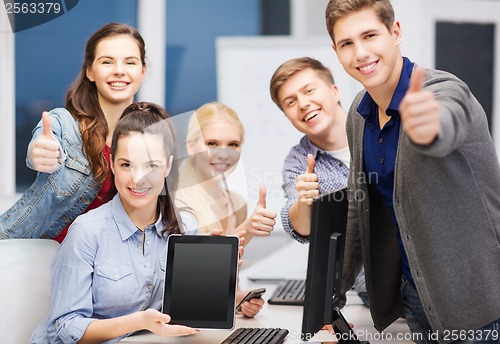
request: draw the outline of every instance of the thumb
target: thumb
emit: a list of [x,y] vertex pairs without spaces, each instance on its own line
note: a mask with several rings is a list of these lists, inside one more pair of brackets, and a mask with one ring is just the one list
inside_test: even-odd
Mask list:
[[408,93],[417,92],[422,90],[425,76],[425,72],[423,68],[419,67],[417,67],[413,72],[412,76],[411,77],[409,86]]
[[44,111],[42,114],[43,135],[44,136],[49,139],[53,139],[53,133],[51,127],[51,122],[50,117],[48,112]]
[[259,197],[257,205],[259,205],[263,207],[264,208],[266,208],[266,200],[267,190],[265,186],[265,185],[261,184],[259,188]]
[[312,154],[308,154],[307,157],[307,168],[305,173],[314,173],[315,164],[315,160]]
[[163,314],[162,321],[166,324],[170,323],[171,319],[171,317],[167,314]]

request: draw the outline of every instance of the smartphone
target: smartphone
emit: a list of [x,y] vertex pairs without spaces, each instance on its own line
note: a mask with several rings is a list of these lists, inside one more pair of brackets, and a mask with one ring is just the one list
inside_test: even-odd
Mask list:
[[[338,309],[334,309],[332,315],[333,315],[333,319],[332,325],[338,340],[338,344],[361,344],[352,328],[351,328],[349,324]],[[363,342],[366,343],[370,342]]]
[[241,311],[241,305],[245,302],[250,300],[254,298],[261,298],[262,296],[266,291],[266,289],[264,288],[257,288],[259,289],[254,289],[248,292],[247,294],[237,306],[236,309],[237,312]]

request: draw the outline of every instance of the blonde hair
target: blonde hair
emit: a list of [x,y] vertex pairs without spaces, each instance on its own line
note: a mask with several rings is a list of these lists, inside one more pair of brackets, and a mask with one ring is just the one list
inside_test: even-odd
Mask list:
[[[199,179],[198,168],[193,157],[189,156],[180,164],[180,172],[179,187],[176,193],[176,197],[178,204],[192,209],[199,226],[199,233],[209,234],[213,229],[222,229],[221,219],[212,208],[219,200],[207,192],[204,186],[204,181]],[[237,125],[241,134],[241,140],[243,143],[244,133],[243,126],[236,112],[231,108],[223,104],[215,102],[211,102],[203,105],[194,112],[189,121],[187,133],[186,144],[202,139],[202,132],[205,127],[215,122],[223,120],[229,120]],[[233,203],[235,213],[238,213],[241,208],[247,204],[235,193],[231,193],[227,196],[231,197],[228,201]],[[246,218],[246,211],[245,209],[245,217],[237,216],[236,227]]]

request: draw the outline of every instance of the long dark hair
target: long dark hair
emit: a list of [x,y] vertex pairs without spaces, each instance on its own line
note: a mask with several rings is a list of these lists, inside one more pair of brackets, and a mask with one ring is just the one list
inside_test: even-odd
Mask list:
[[[161,214],[163,223],[165,227],[163,234],[181,233],[181,224],[178,210],[174,202],[174,192],[177,188],[179,178],[177,152],[177,141],[174,127],[169,119],[168,113],[161,107],[153,103],[145,102],[137,102],[131,104],[125,109],[117,123],[112,137],[111,150],[112,156],[114,160],[118,141],[122,137],[134,133],[157,135],[161,136],[163,139],[164,150],[168,161],[170,156],[173,156],[171,170],[164,182],[164,191],[159,195],[158,202],[158,210]],[[110,197],[114,196],[117,192],[113,179],[110,193]]]
[[105,146],[106,138],[108,134],[108,127],[107,122],[98,100],[98,93],[95,83],[90,81],[86,75],[87,70],[92,64],[95,58],[96,47],[101,40],[118,35],[127,35],[135,39],[139,48],[141,61],[144,67],[146,66],[145,61],[145,44],[143,39],[136,29],[128,25],[120,23],[110,23],[97,30],[87,41],[85,48],[84,61],[79,74],[67,93],[66,98],[66,108],[80,124],[80,128],[83,144],[83,151],[87,157],[97,184],[102,184],[106,178],[109,169],[106,161],[102,153]]

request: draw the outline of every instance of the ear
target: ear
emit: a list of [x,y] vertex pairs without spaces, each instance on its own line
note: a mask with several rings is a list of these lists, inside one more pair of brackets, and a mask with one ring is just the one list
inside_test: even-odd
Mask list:
[[332,93],[337,100],[338,102],[340,99],[339,89],[338,86],[335,84],[334,84],[330,86],[330,89]]
[[337,95],[339,94],[339,90],[337,85],[335,84],[334,84],[330,86],[330,88],[332,92],[333,93]]
[[112,154],[110,154],[110,167],[113,174],[115,174],[114,167],[114,162]]
[[332,42],[332,48],[335,53],[337,53],[337,51],[336,46],[334,42]]
[[399,21],[394,21],[392,28],[392,32],[391,30],[392,35],[394,38],[396,45],[400,45],[402,42],[402,33],[401,26]]
[[190,155],[194,155],[196,153],[194,148],[195,144],[194,140],[187,140],[186,142],[186,146],[188,154]]
[[165,173],[165,179],[168,176],[171,170],[173,161],[173,156],[171,155],[167,164],[166,170]]
[[95,80],[95,78],[94,78],[91,66],[89,66],[86,70],[86,75],[88,79],[92,82],[96,81]]

